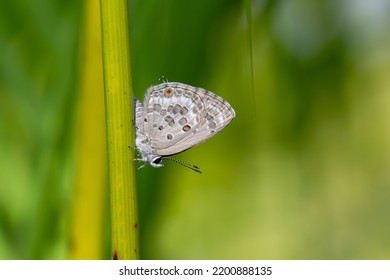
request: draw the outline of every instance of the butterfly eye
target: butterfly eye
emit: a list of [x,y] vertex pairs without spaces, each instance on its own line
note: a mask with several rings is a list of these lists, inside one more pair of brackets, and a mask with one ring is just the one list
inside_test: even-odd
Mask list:
[[151,161],[155,164],[160,164],[162,161],[162,157],[158,157],[154,159]]

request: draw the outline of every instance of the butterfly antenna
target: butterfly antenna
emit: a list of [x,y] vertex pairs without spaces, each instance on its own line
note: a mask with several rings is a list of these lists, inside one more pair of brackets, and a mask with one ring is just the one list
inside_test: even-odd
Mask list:
[[166,78],[164,77],[166,76],[161,76],[163,77],[159,78],[159,82],[160,81],[164,83],[168,83],[168,79]]
[[167,159],[177,163],[190,169],[198,173],[202,174],[202,172],[199,167],[185,162],[177,159],[168,157],[164,157],[164,159]]

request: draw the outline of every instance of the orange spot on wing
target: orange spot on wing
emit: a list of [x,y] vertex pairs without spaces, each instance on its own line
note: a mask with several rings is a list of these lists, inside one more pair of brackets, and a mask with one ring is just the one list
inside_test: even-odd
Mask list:
[[174,91],[170,88],[166,89],[164,93],[167,95],[171,95],[173,92]]

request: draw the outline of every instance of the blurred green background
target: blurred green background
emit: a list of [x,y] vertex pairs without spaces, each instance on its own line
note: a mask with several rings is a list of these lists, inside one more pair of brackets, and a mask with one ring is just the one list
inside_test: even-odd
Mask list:
[[[205,143],[176,157],[203,168],[202,175],[168,161],[163,169],[145,168],[137,172],[139,203],[141,259],[390,259],[390,0],[327,0],[253,1],[219,0],[168,1],[129,0],[130,38],[134,95],[141,99],[148,86],[159,83],[161,77],[205,88],[225,98],[236,110],[237,117],[226,129]],[[84,113],[95,110],[90,103],[103,97],[101,90],[89,90],[93,95],[82,104],[83,75],[91,65],[84,58],[90,53],[100,60],[98,43],[87,47],[86,39],[91,31],[98,33],[99,25],[86,28],[89,6],[79,1],[2,1],[0,12],[0,259],[65,259],[71,256],[75,220],[81,210],[74,210],[79,160],[89,156],[77,144],[81,137],[93,146],[95,140],[84,128],[84,137],[78,128]],[[101,221],[98,258],[110,259],[108,190],[104,190],[101,201],[102,210],[84,218]],[[89,130],[104,131],[104,119],[93,119]],[[80,202],[81,207],[91,207],[94,188]],[[89,173],[91,179],[105,171]],[[106,178],[102,175],[101,183],[107,189]]]

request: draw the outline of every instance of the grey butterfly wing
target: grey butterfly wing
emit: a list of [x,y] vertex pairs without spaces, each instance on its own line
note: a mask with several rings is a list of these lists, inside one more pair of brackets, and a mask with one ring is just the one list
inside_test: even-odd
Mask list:
[[200,114],[202,119],[199,126],[194,130],[186,137],[177,142],[174,147],[169,147],[165,149],[159,151],[160,154],[171,154],[177,149],[184,150],[188,149],[205,141],[212,137],[228,125],[235,116],[235,112],[228,102],[216,95],[211,92],[204,89],[191,87],[194,90],[199,94],[201,98],[204,105],[204,111]]
[[135,125],[138,132],[138,130],[142,124],[143,112],[144,114],[143,106],[141,102],[136,98],[134,96],[133,100],[133,104],[135,120]]
[[153,150],[159,155],[168,155],[159,151],[173,147],[174,153],[178,153],[184,150],[175,144],[187,137],[199,126],[204,118],[199,112],[204,112],[204,104],[199,95],[195,92],[188,90],[185,85],[178,83],[165,83],[149,88],[146,94],[143,106],[144,114],[144,118],[141,122],[141,131],[145,132],[150,140],[150,144]]
[[179,153],[203,142],[210,138],[225,127],[235,117],[235,113],[231,106],[224,100],[220,97],[206,90],[179,83],[166,83],[151,88],[148,96],[145,100],[144,106],[148,111],[148,119],[152,119],[154,122],[148,124],[152,132],[150,135],[152,147],[160,155],[170,155]]

